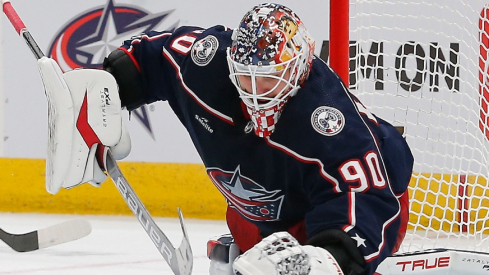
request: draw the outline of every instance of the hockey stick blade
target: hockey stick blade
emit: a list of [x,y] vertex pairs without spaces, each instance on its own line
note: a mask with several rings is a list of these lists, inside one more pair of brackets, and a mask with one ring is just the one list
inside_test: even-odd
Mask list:
[[108,149],[106,161],[107,172],[119,191],[126,203],[137,218],[142,226],[172,270],[175,275],[191,275],[193,264],[193,255],[188,237],[184,223],[183,216],[179,208],[178,210],[180,222],[183,233],[183,238],[180,247],[175,248],[168,238],[158,226],[152,218],[148,211],[136,194],[123,175],[119,168],[110,151]]
[[87,220],[75,219],[64,222],[38,230],[23,234],[12,234],[0,229],[0,239],[17,252],[28,252],[49,247],[83,238],[91,233],[91,227]]

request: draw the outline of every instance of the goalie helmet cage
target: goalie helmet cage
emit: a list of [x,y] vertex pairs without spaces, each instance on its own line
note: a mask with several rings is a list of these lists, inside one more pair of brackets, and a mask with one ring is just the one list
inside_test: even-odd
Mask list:
[[402,129],[403,134],[410,146],[415,159],[414,169],[409,188],[410,200],[410,215],[407,234],[399,252],[409,252],[434,248],[462,249],[472,251],[488,252],[489,248],[489,170],[489,116],[488,112],[489,88],[489,1],[471,0],[374,0],[330,0],[330,54],[329,63],[370,111]]

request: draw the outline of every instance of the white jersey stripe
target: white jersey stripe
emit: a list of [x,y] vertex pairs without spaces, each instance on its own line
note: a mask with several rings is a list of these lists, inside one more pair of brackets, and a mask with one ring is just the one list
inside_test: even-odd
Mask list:
[[271,140],[270,137],[265,138],[265,139],[270,145],[279,149],[285,152],[299,160],[303,162],[310,163],[314,163],[318,165],[319,167],[320,173],[328,182],[332,183],[334,187],[334,191],[338,193],[342,192],[340,188],[339,189],[339,184],[338,180],[326,172],[324,168],[324,164],[318,159],[305,157],[282,145]]
[[350,192],[349,195],[349,203],[350,201],[349,210],[349,216],[350,224],[344,227],[343,230],[344,232],[348,232],[356,226],[356,213],[355,208],[356,210],[355,192]]
[[[385,228],[391,224],[399,216],[401,205],[400,207],[399,197],[395,195],[393,191],[386,171],[387,171],[378,143],[373,134],[370,128],[365,120],[362,116],[360,110],[358,110],[358,106],[348,93],[346,87],[342,84],[345,92],[355,107],[358,114],[371,135],[378,152],[379,152],[379,157],[382,163],[382,166],[386,176],[387,176],[387,180],[389,189],[393,196],[397,198],[398,206],[398,212],[385,222],[383,223],[382,228],[381,236],[382,240],[379,244],[377,252],[369,254],[364,257],[366,261],[372,260],[378,256],[381,249],[385,243]],[[354,211],[356,210],[351,210]]]
[[168,51],[164,48],[163,49],[163,53],[166,58],[172,63],[173,67],[177,70],[178,78],[179,79],[182,86],[189,95],[201,106],[209,112],[223,120],[228,123],[234,125],[233,119],[229,116],[225,115],[220,112],[209,106],[203,101],[188,87],[183,79],[179,66]]

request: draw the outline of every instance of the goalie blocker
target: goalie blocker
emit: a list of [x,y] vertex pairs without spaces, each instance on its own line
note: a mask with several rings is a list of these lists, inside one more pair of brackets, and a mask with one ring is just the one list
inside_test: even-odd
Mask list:
[[46,188],[49,193],[56,194],[61,187],[70,188],[88,182],[96,187],[107,178],[105,172],[105,156],[109,146],[115,159],[122,159],[128,155],[131,147],[129,135],[122,121],[121,114],[121,103],[119,98],[117,84],[113,76],[104,70],[88,69],[74,70],[63,74],[58,65],[53,59],[43,57],[38,60],[39,68],[48,101],[48,121],[49,125],[48,146],[46,165]]

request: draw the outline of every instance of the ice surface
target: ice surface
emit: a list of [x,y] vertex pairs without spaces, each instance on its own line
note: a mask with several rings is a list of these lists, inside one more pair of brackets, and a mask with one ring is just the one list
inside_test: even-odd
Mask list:
[[[150,274],[173,274],[171,270],[135,217],[131,216],[85,216],[38,214],[0,213],[0,228],[15,234],[25,233],[52,225],[69,219],[80,218],[88,220],[92,226],[91,234],[81,239],[67,243],[31,252],[22,253],[16,252],[0,240],[0,274],[33,274],[37,275],[46,274],[81,274],[85,275],[112,274],[122,275],[127,274],[145,275]],[[224,221],[216,221],[185,219],[187,229],[194,256],[193,274],[208,274],[209,261],[206,255],[206,241],[211,237],[229,232]],[[154,218],[158,225],[168,237],[175,246],[179,246],[182,238],[181,229],[177,218]]]

